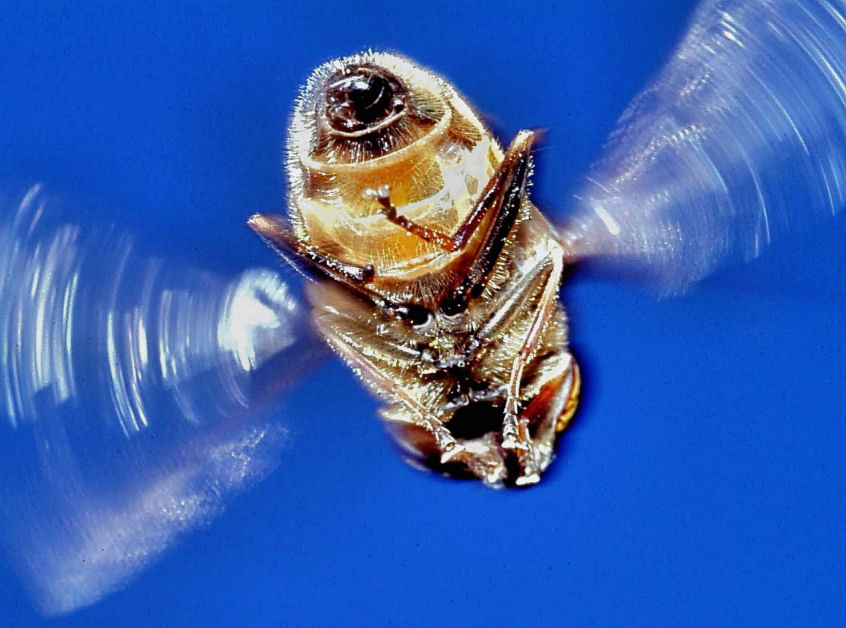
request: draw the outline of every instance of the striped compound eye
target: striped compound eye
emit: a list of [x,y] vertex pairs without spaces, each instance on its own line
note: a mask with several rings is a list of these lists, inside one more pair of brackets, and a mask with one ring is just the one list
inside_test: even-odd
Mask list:
[[327,83],[325,94],[325,117],[333,133],[344,136],[354,137],[368,134],[387,126],[406,109],[406,91],[399,79],[385,69],[364,65],[345,67],[331,77]]

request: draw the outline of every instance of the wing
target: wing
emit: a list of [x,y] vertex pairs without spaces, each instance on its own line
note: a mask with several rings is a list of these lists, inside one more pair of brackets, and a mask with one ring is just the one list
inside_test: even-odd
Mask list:
[[679,291],[725,261],[754,258],[774,239],[795,228],[836,213],[844,205],[846,176],[846,4],[841,0],[705,0],[694,15],[688,32],[655,82],[636,97],[620,120],[601,158],[578,194],[569,222],[560,229],[571,259],[599,259],[616,271],[642,275],[666,292]]
[[0,537],[40,608],[49,615],[67,612],[93,602],[121,586],[184,532],[204,523],[221,510],[225,498],[264,477],[274,467],[285,440],[285,425],[261,415],[260,406],[312,365],[320,350],[288,285],[274,272],[255,269],[230,280],[196,270],[178,268],[138,252],[130,238],[114,229],[89,230],[56,220],[55,204],[37,186],[0,215],[0,402],[5,420],[0,419]]

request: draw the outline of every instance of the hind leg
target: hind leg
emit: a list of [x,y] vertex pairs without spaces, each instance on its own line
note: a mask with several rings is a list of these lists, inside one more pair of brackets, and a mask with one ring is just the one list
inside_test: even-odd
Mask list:
[[508,387],[503,424],[503,448],[513,451],[519,460],[521,471],[516,481],[517,486],[531,485],[538,482],[542,471],[552,453],[546,454],[539,450],[532,438],[528,418],[519,414],[520,389],[524,370],[537,347],[544,329],[554,312],[563,269],[563,258],[559,247],[554,246],[550,252],[549,262],[551,267],[547,276],[541,296],[537,303],[531,324],[521,347],[513,361]]

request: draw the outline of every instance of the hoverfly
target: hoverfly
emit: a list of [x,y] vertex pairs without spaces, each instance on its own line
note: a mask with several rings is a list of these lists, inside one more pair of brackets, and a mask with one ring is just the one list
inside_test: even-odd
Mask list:
[[[266,215],[252,219],[252,226],[271,243],[331,279],[309,287],[321,333],[370,385],[393,396],[383,414],[407,454],[442,471],[470,474],[490,483],[534,483],[552,458],[552,444],[571,416],[578,388],[578,368],[566,348],[566,320],[556,301],[562,264],[597,258],[625,274],[639,274],[667,293],[682,289],[728,259],[753,257],[788,225],[837,211],[844,205],[846,125],[846,36],[841,2],[704,2],[674,56],[652,85],[635,99],[563,221],[551,227],[526,197],[534,135],[521,132],[504,152],[459,93],[435,75],[393,55],[363,54],[323,66],[305,89],[289,144],[292,225]],[[87,232],[72,221],[56,220],[41,189],[24,194],[0,232],[2,332],[0,390],[15,442],[5,457],[0,514],[3,535],[41,608],[55,614],[90,604],[124,584],[181,533],[215,515],[225,497],[271,470],[285,432],[270,420],[241,421],[243,414],[311,359],[304,309],[274,271],[253,271],[233,281],[151,260],[113,231]],[[779,174],[785,165],[794,169],[802,186],[790,186]],[[388,356],[394,372],[377,374],[370,366]],[[144,477],[117,467],[127,460],[140,464]],[[167,439],[143,440],[152,425],[165,432]],[[92,374],[91,363],[99,360],[110,367]]]

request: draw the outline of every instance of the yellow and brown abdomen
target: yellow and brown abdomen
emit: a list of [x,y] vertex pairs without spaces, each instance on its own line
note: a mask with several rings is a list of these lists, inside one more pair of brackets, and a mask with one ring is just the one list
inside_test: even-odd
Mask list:
[[[383,276],[439,271],[438,264],[449,264],[452,259],[436,243],[424,241],[385,219],[372,192],[387,188],[391,202],[402,215],[425,227],[450,235],[461,224],[504,157],[501,148],[485,130],[480,120],[448,84],[399,57],[374,54],[373,63],[381,62],[396,74],[415,79],[406,81],[404,115],[394,120],[390,135],[380,138],[378,130],[365,142],[355,134],[344,133],[299,112],[321,107],[321,103],[301,99],[295,112],[288,157],[290,219],[296,236],[349,264],[377,266]],[[316,71],[316,79],[331,83],[334,79],[332,66]]]

